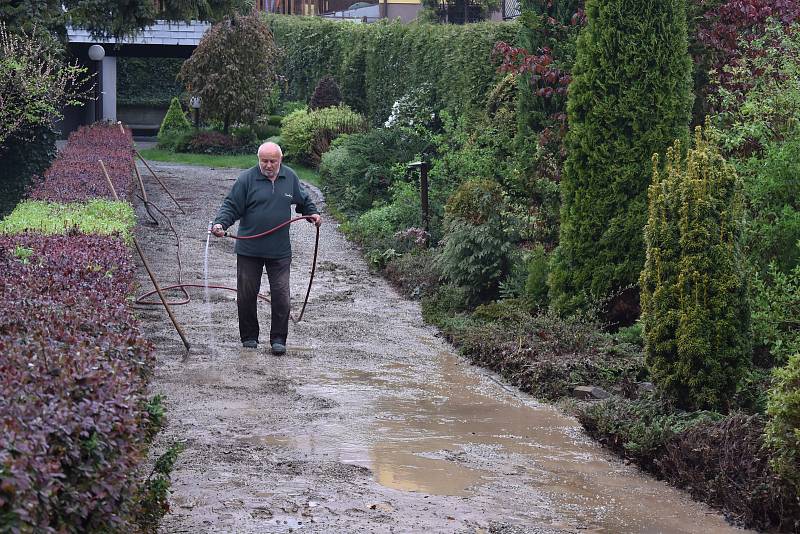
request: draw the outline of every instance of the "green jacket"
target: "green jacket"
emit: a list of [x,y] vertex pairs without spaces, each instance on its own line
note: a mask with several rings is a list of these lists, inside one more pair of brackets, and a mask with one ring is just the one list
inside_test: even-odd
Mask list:
[[[222,204],[213,223],[222,225],[225,230],[237,220],[240,221],[238,236],[255,235],[275,227],[291,218],[291,204],[296,204],[296,211],[303,215],[317,214],[318,210],[293,170],[285,165],[281,165],[279,173],[274,182],[267,179],[257,165],[240,174]],[[236,240],[235,252],[241,255],[274,259],[280,259],[292,256],[289,234],[289,224],[276,232],[260,238]]]

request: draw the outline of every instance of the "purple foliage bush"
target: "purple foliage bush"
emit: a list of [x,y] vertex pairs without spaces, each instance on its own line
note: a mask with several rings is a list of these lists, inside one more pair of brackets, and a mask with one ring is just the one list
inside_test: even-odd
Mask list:
[[45,173],[43,179],[33,187],[30,195],[31,199],[66,203],[86,200],[99,197],[114,199],[97,159],[102,159],[120,199],[124,200],[129,198],[133,184],[132,176],[134,164],[131,131],[127,130],[121,131],[117,125],[95,124],[87,127],[82,127],[71,134],[66,146],[58,155],[56,159]]
[[143,450],[147,418],[145,385],[153,363],[152,349],[139,330],[125,297],[134,292],[134,267],[127,245],[117,237],[77,235],[47,237],[29,234],[0,238],[0,366],[0,523],[4,532],[81,532],[116,531],[125,528],[124,510],[136,485],[135,472]]

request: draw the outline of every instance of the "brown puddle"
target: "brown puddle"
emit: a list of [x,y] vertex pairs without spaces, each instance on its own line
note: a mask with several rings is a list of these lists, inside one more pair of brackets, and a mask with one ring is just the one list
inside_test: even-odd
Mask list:
[[292,447],[336,461],[369,467],[380,484],[393,489],[436,495],[469,496],[480,492],[481,487],[517,478],[527,491],[536,490],[536,502],[519,503],[526,513],[516,519],[529,519],[533,508],[545,522],[575,515],[587,533],[637,532],[642,533],[703,531],[707,534],[734,531],[719,516],[703,514],[699,506],[687,513],[688,497],[618,462],[583,435],[577,422],[552,407],[521,398],[470,367],[450,353],[441,352],[438,361],[412,366],[396,362],[371,371],[349,369],[307,378],[309,382],[297,389],[300,395],[335,399],[346,415],[366,411],[371,423],[362,424],[360,431],[353,431],[354,425],[334,425],[326,418],[300,435],[291,431],[247,440]]

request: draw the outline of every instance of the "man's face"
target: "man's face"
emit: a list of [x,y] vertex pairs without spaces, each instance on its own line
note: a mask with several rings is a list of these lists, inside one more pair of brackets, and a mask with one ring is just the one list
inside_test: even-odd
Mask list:
[[270,179],[275,179],[279,171],[282,158],[280,153],[276,150],[266,148],[268,149],[262,149],[258,154],[259,167],[262,174]]

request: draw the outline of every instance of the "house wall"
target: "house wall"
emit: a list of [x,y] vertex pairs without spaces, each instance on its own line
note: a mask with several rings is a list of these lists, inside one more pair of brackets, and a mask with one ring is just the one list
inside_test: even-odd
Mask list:
[[387,5],[386,17],[390,19],[400,18],[404,22],[408,22],[412,20],[416,17],[422,6],[419,0],[392,0]]

